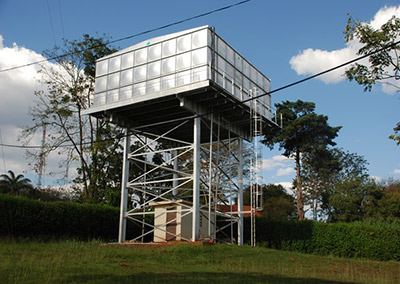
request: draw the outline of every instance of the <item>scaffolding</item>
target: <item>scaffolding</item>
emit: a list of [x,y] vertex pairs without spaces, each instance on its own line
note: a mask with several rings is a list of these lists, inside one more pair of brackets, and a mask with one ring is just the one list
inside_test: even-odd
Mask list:
[[[125,129],[119,236],[119,242],[126,241],[127,220],[136,224],[138,233],[133,237],[132,242],[163,241],[175,240],[190,241],[210,239],[222,242],[244,244],[243,214],[252,215],[251,243],[255,246],[255,212],[262,209],[262,194],[258,185],[261,166],[261,145],[259,141],[263,127],[279,127],[276,121],[272,121],[271,114],[270,80],[219,36],[212,27],[204,26],[150,39],[99,59],[96,64],[96,81],[93,105],[83,113],[106,119]],[[244,155],[244,141],[250,142],[254,152],[251,165],[247,166]],[[243,191],[248,183],[250,188],[250,209],[244,210]],[[244,181],[247,177],[245,167],[249,167],[250,177],[245,186]],[[130,169],[139,169],[140,174],[130,174]],[[128,204],[129,197],[132,203]]]
[[[230,137],[229,132],[227,138],[221,139],[220,135],[221,129],[218,116],[211,115],[211,119],[207,120],[199,117],[189,118],[160,135],[133,129],[126,132],[124,149],[123,184],[122,192],[119,242],[124,242],[126,234],[126,221],[130,220],[142,228],[142,232],[134,238],[131,242],[141,242],[149,235],[153,235],[153,240],[158,241],[162,239],[160,235],[165,234],[165,240],[195,241],[200,240],[214,240],[221,242],[243,244],[243,197],[243,139],[239,137]],[[191,125],[191,121],[193,125],[193,138],[191,142],[171,138],[169,134]],[[142,174],[132,179],[128,177],[130,162],[144,169]],[[128,211],[127,195],[134,196],[142,196],[140,203]],[[176,225],[182,223],[184,219],[191,219],[191,232],[181,229],[177,233]],[[205,128],[209,134],[209,141],[200,144],[201,128]],[[137,140],[142,146],[129,153],[131,139]],[[163,204],[168,205],[166,209],[155,211],[154,207]],[[155,163],[150,159],[156,155],[162,159],[161,163]],[[160,224],[153,220],[165,216],[167,221]],[[146,221],[146,216],[152,216],[147,219],[152,221]]]

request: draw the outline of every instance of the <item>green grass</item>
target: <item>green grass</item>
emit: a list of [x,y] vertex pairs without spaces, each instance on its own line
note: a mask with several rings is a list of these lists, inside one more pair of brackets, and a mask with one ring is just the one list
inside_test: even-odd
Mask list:
[[99,242],[80,242],[74,241],[46,242],[0,240],[0,283],[120,283],[226,283],[230,284],[239,283],[350,283],[400,283],[400,264],[396,262],[383,262],[325,257],[273,250],[258,247],[254,248],[246,246],[242,247],[227,245],[199,246],[180,245],[165,247],[148,247],[105,245]]

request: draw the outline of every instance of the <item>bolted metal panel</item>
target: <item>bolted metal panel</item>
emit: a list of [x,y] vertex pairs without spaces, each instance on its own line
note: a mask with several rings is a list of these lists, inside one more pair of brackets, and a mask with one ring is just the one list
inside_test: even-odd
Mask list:
[[[271,118],[270,80],[259,71],[216,33],[212,27],[204,26],[147,40],[98,60],[96,67],[95,93],[91,100],[91,107],[83,113],[110,121],[127,129],[124,149],[119,242],[125,241],[127,219],[141,225],[142,234],[133,238],[133,242],[153,237],[153,242],[174,239],[184,241],[211,239],[223,242],[243,244],[243,214],[254,214],[254,208],[244,212],[243,199],[243,139],[250,141],[259,134],[253,129],[256,121],[266,127],[279,127]],[[144,171],[138,176],[129,178],[129,160]],[[129,135],[143,146],[129,153]],[[128,211],[126,204],[130,193],[134,203]],[[160,155],[162,163],[158,164],[152,161],[155,154]],[[162,141],[163,146],[159,149],[153,145]],[[233,233],[233,227],[237,226],[237,239]],[[267,94],[255,100],[254,95]],[[154,220],[146,219],[149,214]]]
[[[259,94],[270,92],[270,80],[220,37],[211,27],[203,26],[147,40],[122,50],[98,60],[96,66],[95,93],[91,100],[93,105],[84,113],[103,118],[113,119],[118,124],[124,127],[142,126],[147,124],[146,119],[152,123],[193,114],[198,114],[189,109],[183,109],[179,103],[183,97],[204,109],[206,113],[218,111],[228,125],[235,125],[236,129],[226,129],[235,135],[242,136],[243,131],[248,131],[247,141],[252,134],[248,130],[248,121],[250,110],[254,105],[250,101],[239,104],[251,98],[252,90],[257,89]],[[267,121],[271,121],[271,97],[267,95],[258,99],[258,107],[256,111]],[[167,110],[165,116],[155,116],[150,112],[160,103]],[[142,113],[139,119],[134,115],[138,112]],[[189,138],[191,133],[184,134]]]

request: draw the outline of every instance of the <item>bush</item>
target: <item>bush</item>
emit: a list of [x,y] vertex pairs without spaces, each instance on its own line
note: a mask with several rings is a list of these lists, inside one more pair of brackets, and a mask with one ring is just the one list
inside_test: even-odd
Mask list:
[[[400,224],[394,223],[368,223],[364,222],[344,223],[324,223],[308,221],[301,222],[289,221],[276,221],[263,218],[257,218],[256,225],[257,242],[267,247],[271,248],[312,254],[325,255],[330,255],[351,258],[365,258],[377,260],[400,260]],[[250,230],[250,222],[247,220],[246,232]]]
[[[16,197],[0,194],[0,236],[7,237],[37,237],[46,238],[50,237],[63,238],[74,238],[86,240],[95,238],[106,240],[116,240],[118,236],[119,218],[119,208],[108,206],[92,204],[83,204],[68,202],[43,202],[21,197]],[[138,227],[128,222],[127,234],[127,239],[137,236],[139,233]]]
[[[393,260],[400,261],[400,223],[368,223],[364,222],[344,223],[323,223],[308,221],[301,222],[272,220],[264,218],[256,218],[256,234],[257,242],[269,248],[321,255],[330,255],[351,258],[365,258],[377,260]],[[82,204],[67,202],[44,202],[0,194],[0,237],[7,237],[72,238],[84,240],[95,239],[110,240],[116,240],[118,235],[119,217],[119,208],[101,205],[89,204]],[[128,221],[127,234],[127,239],[132,239],[141,234],[141,224],[134,224]],[[245,240],[250,241],[250,218],[245,218]],[[152,240],[152,234],[147,234],[143,241],[148,242]],[[145,221],[152,224],[151,217]]]

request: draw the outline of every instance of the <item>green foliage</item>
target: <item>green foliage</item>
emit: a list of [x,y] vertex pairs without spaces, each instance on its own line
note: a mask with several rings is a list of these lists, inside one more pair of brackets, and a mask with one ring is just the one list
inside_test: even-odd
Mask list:
[[[65,175],[69,178],[69,169],[72,163],[77,169],[77,175],[74,174],[77,192],[80,196],[80,201],[90,203],[103,203],[115,205],[116,198],[113,193],[118,188],[121,177],[121,159],[122,151],[120,142],[123,137],[122,130],[101,119],[81,115],[84,110],[91,106],[93,102],[95,66],[96,60],[117,50],[110,46],[108,37],[94,37],[84,34],[81,40],[64,40],[63,47],[43,52],[47,57],[56,58],[58,68],[51,68],[44,65],[40,71],[40,81],[46,85],[48,92],[40,91],[35,92],[37,100],[30,112],[34,125],[26,126],[22,133],[22,138],[27,144],[38,131],[43,131],[44,136],[43,147],[39,150],[32,150],[27,152],[28,159],[33,161],[35,170],[39,173],[43,171],[46,157],[51,153],[56,153],[61,157],[60,168],[65,169]],[[60,52],[66,56],[59,57]],[[55,172],[50,172],[54,174],[62,174]]]
[[282,129],[274,128],[268,128],[265,133],[265,140],[262,142],[272,149],[277,144],[279,144],[279,149],[284,151],[283,155],[288,156],[294,154],[298,151],[302,153],[310,152],[315,145],[334,145],[333,139],[336,137],[340,127],[331,128],[327,123],[328,117],[322,115],[318,115],[314,112],[315,108],[315,104],[311,102],[304,102],[300,100],[293,102],[285,101],[279,104],[274,104],[277,109],[277,113],[282,114],[283,120],[282,118],[283,127]]
[[284,150],[283,155],[288,157],[293,156],[295,160],[297,174],[296,183],[296,197],[298,220],[304,220],[304,201],[305,197],[302,186],[300,157],[311,153],[316,149],[324,149],[329,145],[334,146],[335,142],[333,141],[341,127],[331,127],[328,123],[328,117],[323,115],[318,115],[314,112],[315,108],[315,104],[311,102],[304,102],[299,100],[295,102],[285,101],[279,104],[274,104],[277,109],[277,113],[283,117],[282,122],[284,127],[280,128],[269,128],[265,129],[264,134],[265,139],[262,142],[272,149],[277,144],[279,144],[279,149]]
[[[349,216],[352,220],[343,219],[339,218],[339,220],[346,221],[362,220],[364,216],[352,206],[350,199],[354,197],[354,200],[358,200],[364,204],[365,199],[372,189],[373,182],[369,181],[369,176],[367,170],[367,161],[360,155],[353,153],[347,152],[339,148],[317,148],[302,157],[302,161],[303,165],[301,173],[303,178],[303,185],[306,196],[313,212],[313,219],[323,218],[329,221],[335,220],[344,210],[351,211],[354,216]],[[334,210],[334,206],[337,209],[341,206],[340,210]],[[345,190],[350,187],[354,189]]]
[[400,145],[400,123],[397,123],[396,127],[394,129],[394,134],[390,135],[389,138],[395,141],[396,141],[397,145]]
[[116,238],[118,230],[119,211],[118,208],[87,204],[80,204],[68,202],[42,202],[19,197],[13,197],[4,195],[0,195],[0,235],[4,236],[23,237],[51,237],[72,238],[89,239],[93,238],[112,239]]
[[[350,66],[344,73],[349,81],[354,81],[360,85],[364,86],[364,91],[371,91],[373,86],[377,83],[386,84],[399,92],[400,86],[397,81],[400,77],[400,45],[398,41],[400,36],[400,19],[394,16],[378,29],[374,29],[371,25],[357,21],[354,21],[352,17],[349,17],[345,32],[345,38],[347,42],[355,39],[359,41],[362,45],[357,54],[364,55],[380,50],[380,51],[368,57],[368,65],[356,63]],[[398,123],[394,129],[394,133],[388,137],[394,140],[400,146],[400,123]]]
[[377,199],[380,197],[381,191],[373,181],[365,181],[358,179],[349,179],[336,183],[335,186],[334,193],[329,197],[330,204],[333,209],[332,221],[350,222],[368,219],[369,216],[373,217],[373,213],[375,210]]
[[15,196],[22,196],[27,197],[31,199],[46,201],[53,201],[70,200],[71,196],[64,193],[66,192],[59,191],[53,188],[35,188],[31,183],[30,179],[26,178],[21,174],[15,175],[13,171],[9,170],[7,174],[2,174],[0,177],[0,194],[7,194]]
[[[116,207],[94,204],[84,204],[60,201],[54,202],[46,202],[34,200],[22,197],[16,197],[0,194],[0,236],[5,237],[14,237],[48,239],[50,238],[75,239],[87,240],[91,239],[116,240],[118,236],[119,217],[120,209]],[[133,239],[141,234],[141,226],[127,221],[127,239]],[[148,242],[152,240],[152,234],[149,234],[143,239]],[[152,223],[151,217],[145,222]]]
[[257,218],[257,241],[266,247],[311,254],[324,255],[329,255],[350,258],[365,258],[377,260],[400,260],[400,243],[397,241],[400,237],[400,225],[397,223],[386,223],[382,222],[372,223],[361,222],[347,223],[326,223],[307,221],[299,222],[279,221],[262,218]]
[[389,181],[379,185],[380,189],[380,194],[376,196],[376,202],[375,200],[376,205],[375,210],[371,213],[370,220],[371,218],[372,215],[375,219],[382,220],[386,220],[394,222],[400,222],[400,181]]
[[[378,260],[400,260],[400,243],[396,240],[400,239],[400,224],[383,222],[325,223],[307,221],[303,222],[285,221],[274,220],[265,218],[257,218],[256,225],[257,241],[270,248],[322,255],[329,255],[353,258],[366,258]],[[19,197],[14,197],[6,195],[0,195],[0,237],[55,238],[70,238],[86,240],[94,238],[108,240],[115,240],[118,234],[119,208],[92,204],[79,204],[68,202],[41,202]],[[138,236],[140,232],[140,227],[128,222],[128,239]],[[250,240],[250,218],[245,218],[245,240]],[[150,233],[144,241],[151,241],[152,237]]]
[[400,48],[399,44],[395,44],[400,35],[400,19],[396,17],[392,18],[378,29],[374,29],[371,25],[354,20],[350,16],[345,31],[345,38],[347,42],[356,39],[363,45],[358,51],[357,55],[365,55],[380,49],[380,52],[374,54],[368,57],[369,62],[368,66],[357,63],[350,66],[345,73],[347,77],[350,81],[354,80],[359,84],[364,86],[364,91],[371,91],[372,87],[377,83],[388,83],[399,89],[399,85],[393,85],[389,79],[398,79],[400,74],[399,56],[398,52]]
[[15,195],[22,195],[25,193],[30,191],[33,187],[32,187],[30,179],[23,177],[25,176],[21,174],[15,175],[15,174],[12,170],[8,170],[8,174],[1,174],[0,177],[0,193],[5,193]]
[[379,184],[367,178],[363,179],[359,177],[344,179],[335,184],[329,196],[328,201],[330,213],[327,221],[341,222],[364,221],[372,220],[375,221],[385,221],[400,222],[400,181],[390,181]]
[[[267,185],[259,185],[263,195],[263,209],[260,213],[265,217],[272,219],[283,220],[292,220],[295,216],[296,208],[294,202],[294,197],[286,192],[286,191],[282,185],[269,184]],[[250,190],[248,187],[244,192],[243,198],[245,206],[246,205],[250,204]]]

